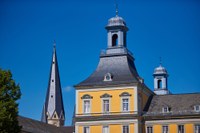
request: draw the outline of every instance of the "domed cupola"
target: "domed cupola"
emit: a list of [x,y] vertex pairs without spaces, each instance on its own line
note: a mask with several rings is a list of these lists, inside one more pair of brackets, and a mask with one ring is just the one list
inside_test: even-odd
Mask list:
[[[122,17],[118,16],[118,10],[116,10],[116,16],[109,19],[108,22],[108,23],[105,28],[107,29],[108,43],[107,42],[108,46],[108,49],[115,49],[115,50],[110,50],[106,52],[110,53],[114,53],[112,52],[116,53],[116,51],[117,51],[117,54],[120,51],[124,51],[123,49],[126,49],[126,36],[128,29],[127,25],[126,27],[126,23],[125,21]],[[120,50],[119,50],[119,48],[122,49]],[[116,49],[118,49],[118,50],[117,50]]]
[[160,66],[156,67],[154,70],[153,77],[154,75],[154,93],[156,93],[158,95],[164,95],[169,94],[169,92],[167,86],[167,79],[169,75],[168,74],[166,69],[160,64]]
[[123,18],[118,16],[117,14],[116,16],[109,19],[108,22],[107,27],[112,26],[126,26],[126,24]]
[[160,63],[160,66],[155,68],[154,71],[154,73],[155,75],[160,74],[167,74],[168,75],[167,71]]

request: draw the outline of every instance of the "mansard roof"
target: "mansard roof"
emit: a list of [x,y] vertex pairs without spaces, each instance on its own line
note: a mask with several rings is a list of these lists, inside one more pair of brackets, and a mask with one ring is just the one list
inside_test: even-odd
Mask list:
[[[200,105],[200,93],[195,93],[191,94],[179,94],[161,95],[154,95],[151,102],[147,112],[146,112],[144,116],[150,116],[154,117],[159,116],[176,116],[193,115],[200,115],[200,112],[194,110],[194,106],[196,105]],[[167,112],[163,112],[163,107],[168,107],[169,109],[169,111]]]
[[[138,74],[134,63],[134,59],[132,55],[128,52],[123,52],[125,53],[113,54],[108,54],[102,55],[101,54],[99,63],[96,69],[88,78],[77,85],[75,86],[78,90],[80,88],[95,87],[100,87],[113,86],[128,85],[136,83],[140,83],[139,82],[140,79]],[[104,76],[108,75],[108,72],[111,76],[111,80],[103,80],[107,77]]]
[[18,116],[19,125],[22,126],[22,133],[73,133],[74,131],[74,127],[72,126],[68,126],[58,127],[48,124],[44,123],[40,121],[35,120],[28,118],[20,116]]

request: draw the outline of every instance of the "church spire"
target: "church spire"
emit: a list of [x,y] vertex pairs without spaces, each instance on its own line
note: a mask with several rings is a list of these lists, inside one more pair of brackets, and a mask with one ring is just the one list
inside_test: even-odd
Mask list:
[[62,126],[64,125],[65,117],[64,107],[63,104],[62,93],[60,81],[58,66],[57,58],[56,53],[56,49],[55,40],[54,43],[53,54],[52,59],[50,73],[49,81],[47,91],[46,98],[42,114],[42,120],[43,122],[57,126]]

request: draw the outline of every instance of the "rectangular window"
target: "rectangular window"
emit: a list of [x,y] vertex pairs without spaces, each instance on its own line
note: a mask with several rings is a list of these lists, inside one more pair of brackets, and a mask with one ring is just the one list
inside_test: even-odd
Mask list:
[[184,133],[184,125],[178,125],[178,133]]
[[104,99],[103,102],[103,111],[104,113],[108,113],[109,111],[109,100],[108,99]]
[[163,107],[163,113],[165,113],[169,112],[169,107]]
[[108,126],[103,126],[103,133],[109,133],[109,129]]
[[147,133],[153,133],[153,127],[152,126],[148,126],[147,129]]
[[84,100],[84,105],[83,105],[84,107],[83,111],[84,109],[84,113],[90,113],[90,100]]
[[199,125],[195,125],[195,133],[200,133],[200,123]]
[[124,125],[123,128],[123,133],[129,133],[129,126],[128,125]]
[[128,111],[129,109],[129,99],[128,98],[124,98],[123,100],[122,98],[122,111]]
[[195,105],[194,108],[195,111],[198,112],[200,111],[200,105]]
[[168,133],[168,126],[163,126],[162,129],[162,133]]
[[89,127],[84,127],[83,132],[84,133],[91,133],[89,131]]

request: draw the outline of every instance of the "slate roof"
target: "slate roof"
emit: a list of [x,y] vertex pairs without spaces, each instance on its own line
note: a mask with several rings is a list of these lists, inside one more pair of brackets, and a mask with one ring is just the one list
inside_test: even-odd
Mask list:
[[[173,116],[190,115],[199,115],[200,117],[200,112],[196,112],[194,109],[195,104],[196,105],[200,105],[200,93],[195,93],[191,94],[179,94],[161,95],[154,95],[147,112],[146,111],[145,116],[164,116],[162,115],[168,116],[166,115]],[[163,107],[167,107],[169,108],[169,112],[167,113],[163,113],[162,111]]]
[[80,122],[83,121],[94,121],[109,120],[120,120],[127,119],[125,120],[130,119],[134,119],[138,118],[138,114],[123,114],[111,115],[107,114],[109,115],[103,114],[105,115],[94,116],[90,115],[92,116],[76,116],[75,120]]
[[50,116],[48,117],[52,117],[54,112],[56,112],[57,113],[59,118],[60,118],[62,114],[64,118],[65,116],[64,106],[63,104],[62,93],[60,80],[59,71],[58,63],[56,54],[56,50],[55,46],[54,46],[52,58],[50,73],[48,85],[46,96],[46,98],[42,113],[42,118],[40,119],[44,122],[48,121],[47,120],[47,112],[48,112]]
[[65,127],[67,126],[62,127],[58,127],[48,124],[44,123],[40,121],[35,120],[28,118],[20,116],[18,117],[19,125],[22,126],[22,132],[33,133],[73,133],[74,129],[74,128],[75,127],[71,126]]
[[[126,52],[124,53],[114,54],[108,55],[108,54],[104,56],[100,56],[100,60],[98,65],[96,69],[88,78],[77,85],[75,87],[77,88],[82,87],[80,88],[89,87],[103,87],[117,85],[125,85],[130,84],[139,83],[139,76],[136,69],[134,62],[134,59],[130,53]],[[104,77],[106,73],[110,73],[112,76],[112,81],[104,81]]]

